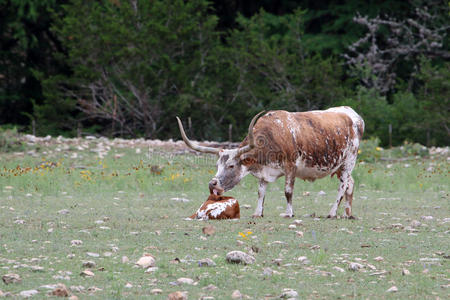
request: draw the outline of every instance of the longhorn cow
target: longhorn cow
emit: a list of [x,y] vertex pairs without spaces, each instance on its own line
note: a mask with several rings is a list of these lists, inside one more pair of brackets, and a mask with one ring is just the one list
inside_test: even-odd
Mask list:
[[254,116],[249,126],[248,134],[236,149],[221,149],[203,146],[189,140],[184,131],[181,121],[177,116],[179,128],[183,139],[187,146],[197,151],[219,155],[217,163],[217,172],[208,185],[213,186],[213,193],[219,195],[237,185],[244,176],[251,174],[259,179],[258,202],[253,217],[263,217],[265,193],[268,183],[276,181],[280,177],[285,176],[285,195],[287,202],[285,217],[293,217],[292,200],[295,178],[312,181],[330,175],[336,175],[339,180],[339,185],[337,197],[331,208],[328,218],[336,217],[338,207],[345,195],[345,217],[352,218],[352,206],[354,183],[351,173],[355,165],[359,146],[364,130],[364,121],[352,108],[344,106],[321,111],[297,112],[289,112],[280,110],[268,112],[258,119],[262,112]]

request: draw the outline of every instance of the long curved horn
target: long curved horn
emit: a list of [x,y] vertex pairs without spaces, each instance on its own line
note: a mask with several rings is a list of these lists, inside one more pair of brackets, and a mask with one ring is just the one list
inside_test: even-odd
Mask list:
[[205,153],[206,153],[218,154],[220,150],[221,149],[210,147],[201,146],[197,144],[190,141],[187,137],[184,130],[181,120],[177,117],[176,116],[177,119],[181,135],[183,139],[187,146],[194,150]]
[[255,147],[255,143],[253,133],[253,128],[255,124],[257,119],[261,114],[265,112],[264,110],[254,116],[249,126],[248,133],[248,145],[242,147],[238,149],[238,154],[236,155],[240,155],[245,153],[249,151]]

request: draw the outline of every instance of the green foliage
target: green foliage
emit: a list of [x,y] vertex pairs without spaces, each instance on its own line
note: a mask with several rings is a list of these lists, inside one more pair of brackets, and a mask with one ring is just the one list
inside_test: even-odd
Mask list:
[[358,153],[358,157],[359,161],[369,162],[370,163],[374,163],[378,161],[382,156],[383,147],[382,149],[380,146],[380,139],[377,137],[372,137],[368,139],[366,139],[361,141]]
[[424,146],[418,143],[414,143],[406,141],[405,141],[402,146],[397,147],[393,148],[391,152],[392,156],[396,157],[400,157],[417,156],[425,157],[429,155],[429,149]]
[[23,151],[24,147],[23,143],[19,140],[19,134],[16,127],[15,127],[4,126],[0,127],[0,152],[4,153],[7,152],[12,152]]

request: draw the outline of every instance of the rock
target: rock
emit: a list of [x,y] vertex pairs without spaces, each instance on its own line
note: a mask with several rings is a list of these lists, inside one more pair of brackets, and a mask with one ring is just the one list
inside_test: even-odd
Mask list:
[[227,252],[226,259],[229,263],[238,263],[247,265],[248,264],[252,264],[255,262],[255,258],[252,256],[245,253],[241,251],[232,251],[228,253]]
[[350,262],[348,268],[349,270],[353,271],[357,271],[364,268],[364,265],[354,262]]
[[25,298],[28,298],[39,293],[37,290],[24,290],[26,291],[22,291],[18,294],[21,296]]
[[210,259],[208,258],[204,259],[202,259],[198,261],[199,268],[200,267],[212,267],[216,266],[216,263]]
[[234,290],[231,295],[231,298],[234,299],[242,299],[242,295],[240,291],[238,290]]
[[378,261],[382,261],[385,259],[383,257],[379,256],[377,257],[375,257],[374,260],[380,262]]
[[219,289],[218,288],[218,287],[212,284],[209,284],[209,285],[201,289],[208,291],[211,291]]
[[91,252],[87,252],[86,255],[92,257],[100,257],[100,254]]
[[80,285],[81,286],[70,286],[70,291],[79,293],[84,291],[85,289],[85,287]]
[[434,219],[434,217],[432,216],[423,216],[420,218],[426,221],[429,221]]
[[20,283],[22,281],[20,276],[17,274],[11,273],[3,276],[2,277],[3,282],[6,284],[16,283]]
[[303,223],[303,221],[299,219],[297,219],[293,221],[293,224],[298,225],[302,225]]
[[32,266],[30,267],[31,271],[36,272],[43,272],[44,270],[44,268],[40,266]]
[[294,298],[298,297],[298,295],[297,291],[296,291],[292,289],[284,289],[281,295],[280,294],[280,298],[285,298],[289,299],[290,298]]
[[333,269],[339,272],[343,273],[346,271],[344,269],[336,266],[334,266]]
[[162,289],[154,288],[156,289],[153,289],[149,292],[153,295],[158,295],[163,293],[163,290]]
[[160,268],[156,267],[150,267],[144,272],[147,273],[151,273],[155,272]]
[[178,292],[174,292],[170,294],[169,294],[167,299],[170,300],[187,300],[187,294],[189,294],[185,291],[181,292],[182,291],[176,291]]
[[399,289],[395,286],[393,286],[386,291],[387,292],[397,292],[398,290]]
[[128,263],[129,262],[129,258],[126,256],[122,256],[122,263]]
[[297,228],[298,227],[294,224],[292,224],[288,226],[289,227],[287,228],[292,230]]
[[421,226],[421,222],[417,220],[412,220],[410,224],[410,225],[412,228],[416,228]]
[[407,269],[403,269],[402,271],[402,275],[406,276],[411,274],[409,270]]
[[79,298],[75,295],[70,296],[68,299],[71,300],[78,300]]
[[134,286],[130,283],[127,283],[125,286],[125,288],[131,288]]
[[395,224],[391,224],[391,228],[402,229],[405,227],[400,223],[393,223]]
[[90,287],[86,290],[90,293],[94,293],[98,291],[102,291],[103,290],[95,286],[91,286],[93,287]]
[[80,275],[84,277],[93,277],[95,275],[92,271],[88,270],[85,270],[81,272]]
[[65,285],[63,284],[58,284],[58,286],[48,294],[51,295],[59,297],[67,297],[69,296],[69,292]]
[[304,235],[303,231],[296,231],[296,236],[299,237],[303,237]]
[[93,261],[87,261],[83,262],[82,266],[86,268],[94,268],[96,267],[96,263]]
[[178,278],[177,281],[178,284],[183,284],[194,285],[194,280],[190,278],[185,278],[181,277],[183,278]]
[[150,267],[154,267],[156,262],[154,257],[151,255],[146,253],[145,255],[138,260],[135,264],[143,268],[147,269]]
[[71,242],[71,246],[78,246],[83,244],[83,241],[79,240],[72,240]]
[[203,227],[202,230],[203,234],[208,235],[206,236],[210,236],[214,234],[215,232],[216,231],[214,226],[210,225]]
[[272,276],[273,274],[273,270],[270,268],[264,268],[263,273],[264,276]]
[[325,192],[321,190],[322,191],[319,191],[317,195],[319,196],[323,196],[326,195],[326,192]]

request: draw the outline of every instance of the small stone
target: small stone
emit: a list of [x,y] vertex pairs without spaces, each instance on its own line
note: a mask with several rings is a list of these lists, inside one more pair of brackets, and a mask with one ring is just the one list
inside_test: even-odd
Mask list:
[[354,262],[350,262],[349,265],[349,270],[353,271],[357,271],[365,267],[364,266],[364,265]]
[[58,213],[58,214],[65,215],[69,214],[71,212],[67,209],[61,209],[63,210],[59,210]]
[[161,289],[160,289],[157,288],[153,289],[149,292],[154,295],[158,295],[163,293],[163,290]]
[[202,230],[203,234],[208,235],[206,236],[210,236],[214,234],[215,232],[216,231],[214,226],[210,225],[203,227]]
[[379,256],[377,257],[375,257],[374,260],[380,262],[378,261],[382,261],[385,259],[383,257]]
[[289,227],[287,228],[292,230],[297,228],[298,227],[294,224],[292,224],[288,226]]
[[86,255],[92,257],[100,257],[100,254],[91,252],[87,252]]
[[83,244],[83,241],[79,240],[72,240],[71,242],[71,246],[78,246]]
[[429,221],[434,219],[434,217],[432,216],[423,216],[420,218],[426,221]]
[[147,273],[151,273],[155,272],[160,268],[156,267],[150,267],[144,272]]
[[79,298],[75,295],[70,296],[68,299],[71,300],[78,300]]
[[264,268],[263,273],[264,276],[272,276],[273,274],[273,270],[270,268]]
[[344,269],[336,266],[334,266],[333,269],[339,272],[343,273],[346,271]]
[[407,269],[403,269],[402,271],[402,275],[406,276],[411,274],[409,270]]
[[11,273],[3,276],[2,277],[3,282],[6,284],[16,283],[20,283],[22,281],[20,276],[17,274]]
[[226,259],[229,263],[238,263],[247,265],[248,264],[252,264],[255,262],[255,258],[252,256],[245,253],[241,251],[232,251],[228,253],[227,252]]
[[59,285],[48,294],[59,297],[67,297],[69,296],[69,292],[65,285],[63,284],[57,284]]
[[297,291],[296,291],[292,289],[284,289],[281,295],[280,294],[280,298],[285,298],[289,299],[290,298],[294,298],[298,297],[298,295]]
[[40,266],[31,266],[31,271],[36,272],[43,272],[44,270],[44,268]]
[[18,294],[21,296],[25,298],[28,298],[33,296],[39,293],[37,290],[24,290],[26,291],[22,291]]
[[129,258],[126,256],[122,256],[122,263],[128,263],[129,262]]
[[238,290],[234,290],[231,295],[231,298],[234,299],[242,299],[242,295],[240,291]]
[[393,286],[386,291],[387,292],[397,292],[398,290],[399,289],[395,286]]
[[293,221],[293,224],[298,225],[302,225],[303,223],[303,221],[299,219],[297,219]]
[[325,192],[321,190],[322,191],[319,191],[317,195],[319,196],[323,196],[326,195],[326,192]]
[[79,293],[84,291],[85,289],[85,287],[80,285],[81,286],[70,286],[70,290],[73,292],[75,292]]
[[309,191],[305,191],[305,193],[304,191],[302,195],[305,196],[310,196],[310,192]]
[[417,220],[412,220],[410,224],[411,227],[416,228],[421,226],[421,222]]
[[167,299],[170,300],[187,300],[187,295],[188,293],[186,291],[182,292],[180,291],[176,291],[178,292],[174,292],[170,294],[169,294]]
[[82,266],[86,268],[94,268],[96,267],[96,263],[93,261],[87,261],[83,262]]
[[405,227],[400,223],[395,223],[390,225],[392,226],[390,227],[398,229],[402,229]]
[[86,290],[90,293],[94,293],[98,291],[102,291],[103,290],[95,286],[91,286],[93,287],[90,287]]
[[89,270],[85,270],[81,272],[80,275],[84,277],[93,277],[94,275],[95,274],[91,271]]
[[303,231],[296,231],[296,236],[299,237],[303,237],[304,235]]
[[131,288],[134,286],[130,283],[127,283],[125,286],[125,288]]
[[200,267],[212,267],[216,266],[216,263],[210,259],[208,258],[204,259],[202,259],[198,261],[199,268]]
[[178,284],[183,284],[194,285],[194,280],[190,278],[185,278],[181,277],[183,278],[178,278],[177,281]]
[[212,284],[209,284],[209,285],[201,289],[208,291],[211,291],[219,289],[218,288],[218,287]]
[[154,257],[152,255],[148,254],[144,254],[144,256],[139,259],[135,264],[143,268],[147,269],[150,267],[154,267],[156,262]]

